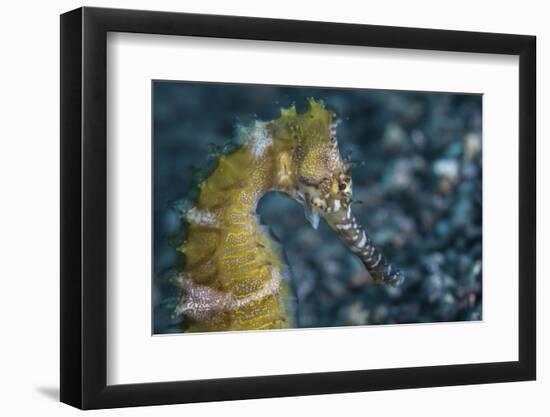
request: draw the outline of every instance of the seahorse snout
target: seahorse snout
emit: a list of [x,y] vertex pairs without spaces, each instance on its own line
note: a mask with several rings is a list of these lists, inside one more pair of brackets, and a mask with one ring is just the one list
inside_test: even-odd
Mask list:
[[351,203],[347,204],[334,211],[325,213],[324,217],[326,221],[344,243],[362,262],[374,281],[388,284],[392,286],[398,286],[404,281],[405,277],[401,271],[391,264],[387,262],[384,256],[376,247],[363,227],[358,222],[351,210]]

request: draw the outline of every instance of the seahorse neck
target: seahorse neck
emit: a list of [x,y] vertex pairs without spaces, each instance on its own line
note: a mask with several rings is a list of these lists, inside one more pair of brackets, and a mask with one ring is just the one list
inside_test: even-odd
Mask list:
[[292,195],[295,176],[291,167],[291,149],[286,142],[270,139],[268,146],[260,146],[254,143],[246,143],[240,148],[231,154],[222,156],[215,171],[201,184],[198,205],[199,209],[211,209],[216,211],[231,207],[254,213],[261,197],[269,191],[279,191]]

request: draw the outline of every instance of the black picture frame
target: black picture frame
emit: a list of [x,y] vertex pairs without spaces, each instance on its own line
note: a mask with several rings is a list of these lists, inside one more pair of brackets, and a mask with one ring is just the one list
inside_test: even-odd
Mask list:
[[[536,378],[536,168],[536,90],[536,38],[532,36],[272,19],[96,8],[85,7],[61,15],[61,361],[61,401],[79,408],[88,409],[320,394],[532,380]],[[108,386],[106,382],[107,369],[106,308],[107,182],[106,41],[108,32],[122,32],[311,43],[517,55],[519,59],[519,351],[519,361],[488,363],[249,377]]]

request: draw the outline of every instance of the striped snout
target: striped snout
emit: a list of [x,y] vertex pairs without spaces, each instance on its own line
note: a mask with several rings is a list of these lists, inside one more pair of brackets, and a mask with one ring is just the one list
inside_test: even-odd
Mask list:
[[357,222],[356,218],[351,213],[351,208],[349,205],[346,210],[329,217],[327,221],[332,228],[351,251],[359,257],[374,280],[378,282],[382,282],[393,286],[397,286],[401,284],[404,279],[403,273],[392,265],[387,263],[381,252],[376,248],[366,232]]

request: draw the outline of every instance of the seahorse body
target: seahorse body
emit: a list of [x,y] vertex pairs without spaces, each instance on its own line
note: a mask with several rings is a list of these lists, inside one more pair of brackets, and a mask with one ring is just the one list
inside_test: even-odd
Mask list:
[[189,323],[188,332],[273,329],[293,327],[292,296],[284,264],[277,245],[264,231],[257,218],[256,207],[261,197],[267,192],[278,191],[285,193],[303,204],[309,221],[316,229],[321,215],[351,250],[357,254],[375,280],[398,284],[403,278],[402,274],[386,262],[351,213],[351,179],[349,166],[341,160],[336,139],[336,115],[325,108],[324,103],[310,99],[307,111],[299,115],[294,107],[281,111],[280,117],[270,122],[256,122],[244,130],[244,144],[234,152],[221,156],[216,169],[200,184],[197,202],[186,214],[188,225],[186,240],[180,249],[185,257],[185,267],[179,278],[183,296],[174,313],[185,315]]

